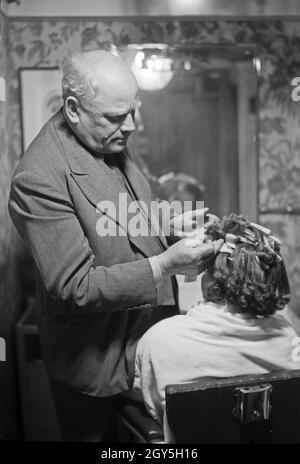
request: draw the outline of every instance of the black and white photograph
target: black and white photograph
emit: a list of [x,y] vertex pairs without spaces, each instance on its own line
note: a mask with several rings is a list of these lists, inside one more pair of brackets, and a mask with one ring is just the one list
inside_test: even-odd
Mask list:
[[200,462],[202,444],[300,444],[300,0],[0,0],[0,448],[23,449],[29,457],[34,448],[45,454],[56,446],[68,446],[70,459],[89,442],[96,450],[90,462],[146,462],[150,459]]

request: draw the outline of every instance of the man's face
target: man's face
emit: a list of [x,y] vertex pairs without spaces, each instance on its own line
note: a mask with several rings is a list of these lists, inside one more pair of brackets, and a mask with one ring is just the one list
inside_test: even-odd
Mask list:
[[77,136],[88,146],[96,152],[105,154],[122,152],[126,146],[128,138],[135,129],[135,112],[140,104],[137,94],[138,91],[137,86],[132,84],[127,87],[122,89],[117,93],[111,92],[106,94],[100,93],[91,103],[84,103],[78,102],[79,107],[78,114],[78,122],[76,128]]

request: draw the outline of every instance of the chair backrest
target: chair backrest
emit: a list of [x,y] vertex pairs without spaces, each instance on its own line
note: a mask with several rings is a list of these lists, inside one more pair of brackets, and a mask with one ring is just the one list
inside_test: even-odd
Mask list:
[[166,413],[170,429],[176,443],[300,443],[300,370],[292,371],[279,371],[268,374],[243,376],[224,379],[202,380],[187,384],[170,385],[166,386]]

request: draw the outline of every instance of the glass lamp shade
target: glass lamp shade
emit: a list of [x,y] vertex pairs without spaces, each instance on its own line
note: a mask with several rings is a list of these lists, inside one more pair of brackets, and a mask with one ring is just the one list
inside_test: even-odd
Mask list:
[[171,80],[173,76],[173,71],[170,70],[166,71],[164,70],[160,71],[144,68],[140,68],[140,69],[133,67],[132,70],[137,80],[139,87],[143,90],[151,91],[160,90],[167,86]]

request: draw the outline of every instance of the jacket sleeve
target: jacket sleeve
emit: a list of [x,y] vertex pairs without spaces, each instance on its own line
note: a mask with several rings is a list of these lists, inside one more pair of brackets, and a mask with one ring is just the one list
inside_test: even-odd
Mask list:
[[20,172],[15,174],[12,184],[9,202],[9,210],[13,221],[20,235],[28,244],[31,250],[47,292],[54,298],[66,303],[68,309],[91,312],[121,310],[157,304],[157,295],[153,275],[148,258],[128,263],[116,264],[110,267],[94,266],[94,255],[84,234],[69,196],[65,194],[49,180],[42,179],[36,174],[25,172]]

